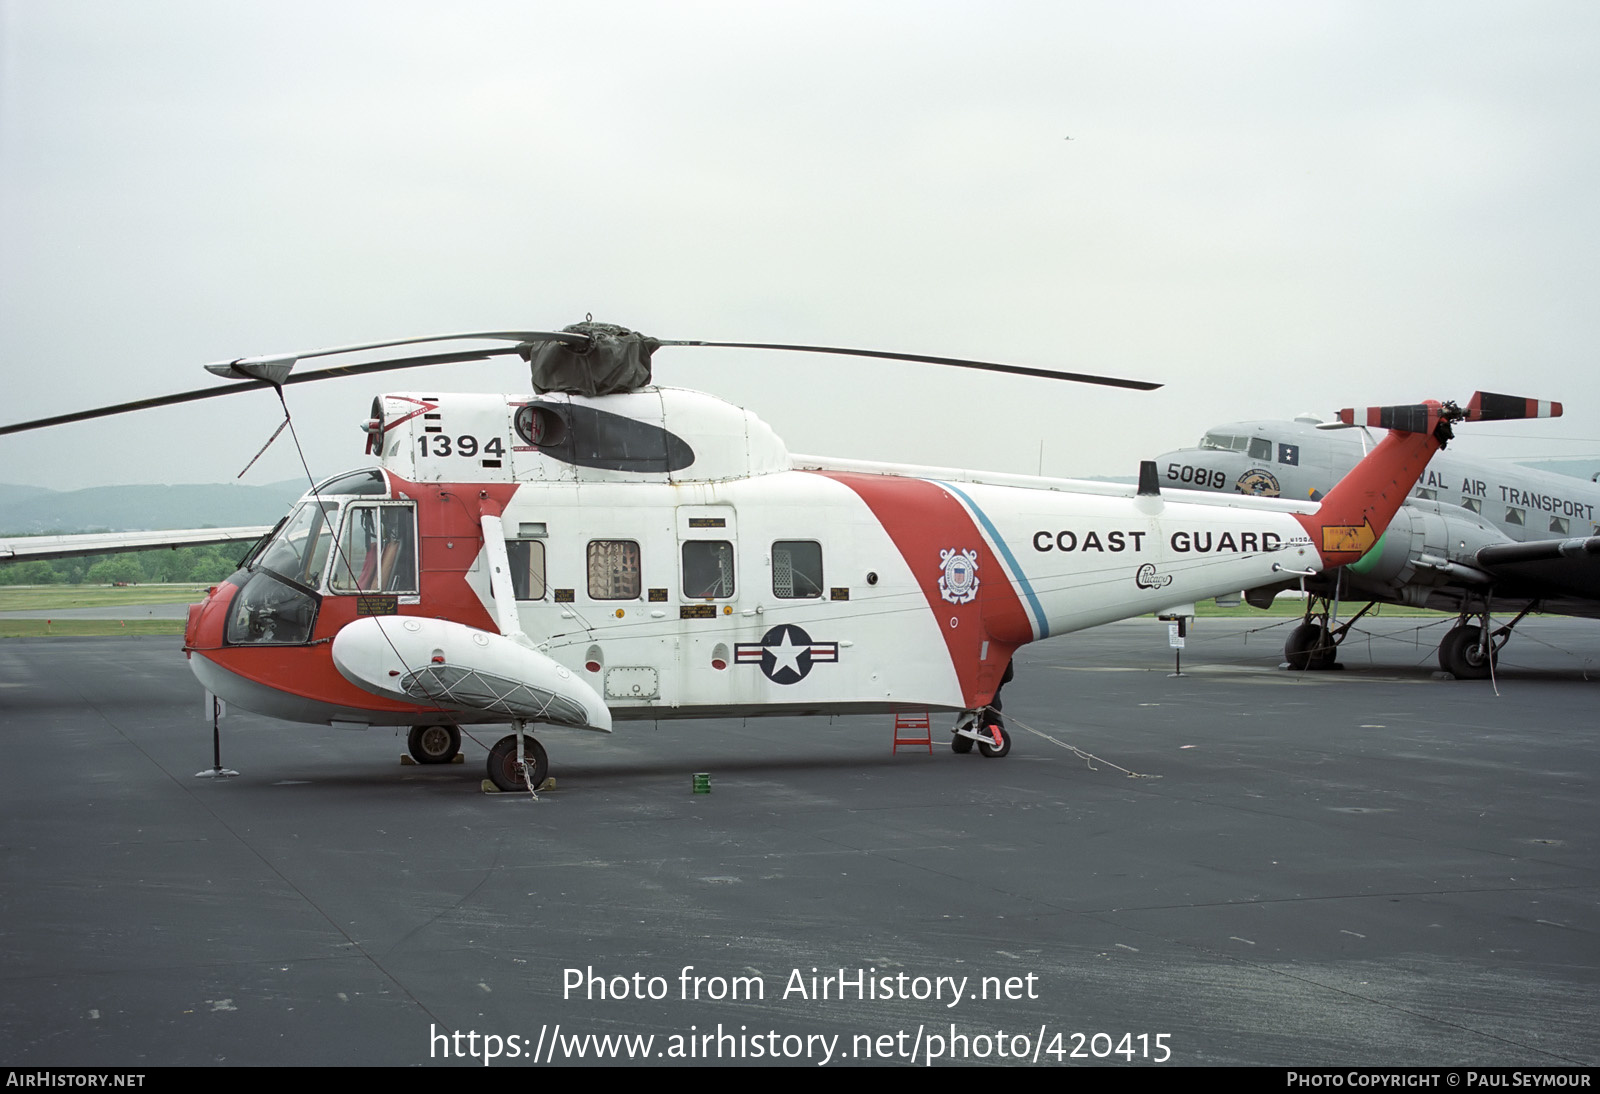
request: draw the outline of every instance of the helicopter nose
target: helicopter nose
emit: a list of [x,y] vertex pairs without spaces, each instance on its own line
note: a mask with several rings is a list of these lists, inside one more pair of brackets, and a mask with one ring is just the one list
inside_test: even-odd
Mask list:
[[216,649],[222,646],[228,610],[238,589],[229,580],[209,589],[204,601],[188,605],[184,638],[184,649],[186,654],[196,650]]

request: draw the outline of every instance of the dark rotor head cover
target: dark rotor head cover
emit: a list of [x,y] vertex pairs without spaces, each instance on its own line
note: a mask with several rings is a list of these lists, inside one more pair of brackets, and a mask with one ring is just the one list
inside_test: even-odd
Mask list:
[[618,325],[586,321],[565,327],[564,332],[582,334],[589,339],[588,347],[579,350],[557,341],[531,343],[523,347],[523,354],[529,361],[534,389],[537,393],[557,392],[594,396],[637,390],[651,384],[651,355],[661,345],[660,341]]

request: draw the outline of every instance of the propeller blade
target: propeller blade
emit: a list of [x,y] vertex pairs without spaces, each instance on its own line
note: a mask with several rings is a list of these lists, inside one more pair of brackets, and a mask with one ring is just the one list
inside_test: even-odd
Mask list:
[[761,349],[821,353],[944,365],[1010,374],[1070,381],[1137,390],[1156,390],[1163,384],[1087,374],[1055,371],[1029,367],[937,356],[821,346],[685,340],[660,340],[661,346]]

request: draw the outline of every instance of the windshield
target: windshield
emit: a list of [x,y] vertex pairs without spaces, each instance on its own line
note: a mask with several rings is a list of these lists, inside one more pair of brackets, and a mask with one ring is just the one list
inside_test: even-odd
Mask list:
[[1199,447],[1204,450],[1236,451],[1245,452],[1249,446],[1249,438],[1241,436],[1208,433],[1202,438]]
[[337,504],[306,502],[297,509],[274,537],[260,557],[258,566],[309,588],[318,587],[331,540],[330,523],[337,513]]

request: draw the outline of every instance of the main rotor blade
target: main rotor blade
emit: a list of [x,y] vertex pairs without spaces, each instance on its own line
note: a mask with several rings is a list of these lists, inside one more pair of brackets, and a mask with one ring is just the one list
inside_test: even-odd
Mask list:
[[1088,374],[1065,372],[997,363],[936,356],[822,346],[681,340],[660,340],[660,346],[673,346],[760,349],[822,353],[945,365],[987,371],[1147,391],[1161,388],[1162,384]]
[[[213,398],[272,386],[263,380],[246,380],[218,386],[134,401],[19,423],[0,427],[0,436],[152,408]],[[283,380],[285,385],[297,384],[384,371],[488,359],[494,356],[519,353],[517,346],[436,354],[335,366],[292,375]]]

